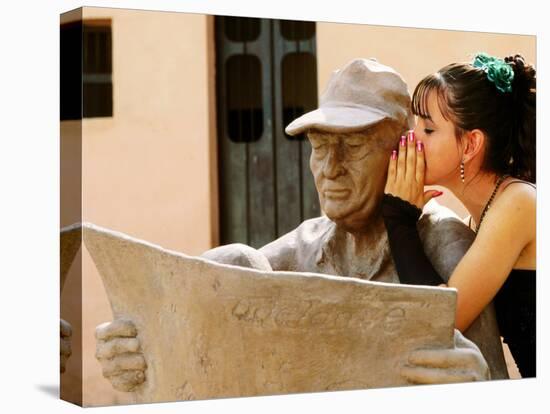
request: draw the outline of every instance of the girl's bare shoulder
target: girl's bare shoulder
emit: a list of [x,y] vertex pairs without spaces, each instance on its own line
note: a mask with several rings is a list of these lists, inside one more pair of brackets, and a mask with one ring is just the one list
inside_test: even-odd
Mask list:
[[531,183],[514,179],[504,184],[500,194],[494,204],[499,204],[501,210],[511,210],[519,212],[523,212],[530,214],[536,207],[536,187]]
[[509,232],[513,232],[518,240],[528,241],[532,240],[535,235],[536,221],[536,188],[529,184],[514,181],[508,184],[495,199],[486,220],[491,222],[492,229],[501,228],[504,236]]

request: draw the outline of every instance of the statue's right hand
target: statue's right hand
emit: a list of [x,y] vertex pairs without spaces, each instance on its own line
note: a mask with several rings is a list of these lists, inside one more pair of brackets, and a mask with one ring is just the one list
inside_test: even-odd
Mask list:
[[60,319],[60,373],[64,373],[66,369],[67,359],[71,356],[72,352],[71,347],[72,327],[68,322],[63,319]]
[[135,325],[129,320],[119,319],[112,322],[104,323],[96,327],[96,357],[102,366],[104,377],[108,379],[116,390],[128,392],[132,392],[137,387],[145,381],[145,371],[147,366],[141,348]]
[[490,369],[483,355],[475,343],[463,336],[459,329],[454,329],[454,347],[442,349],[425,349],[413,351],[409,355],[407,365],[403,366],[401,370],[402,376],[408,380],[408,382],[415,384],[436,384],[490,380]]

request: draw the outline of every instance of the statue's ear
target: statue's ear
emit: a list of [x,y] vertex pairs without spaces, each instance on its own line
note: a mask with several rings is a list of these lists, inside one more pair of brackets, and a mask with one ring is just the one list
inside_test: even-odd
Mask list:
[[482,149],[485,144],[486,137],[484,132],[479,129],[474,129],[465,133],[462,138],[463,156],[463,161],[466,162],[472,159],[478,155]]

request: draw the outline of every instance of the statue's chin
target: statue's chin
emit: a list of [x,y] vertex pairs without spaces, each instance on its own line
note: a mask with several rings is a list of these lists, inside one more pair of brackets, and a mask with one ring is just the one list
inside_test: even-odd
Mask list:
[[341,228],[348,232],[353,233],[360,231],[364,228],[365,224],[363,220],[360,221],[351,213],[344,214],[343,212],[334,215],[329,213],[325,211],[326,216]]
[[368,226],[370,221],[372,218],[372,213],[371,209],[352,210],[348,204],[345,209],[343,206],[338,206],[341,208],[333,208],[336,206],[326,203],[323,209],[323,211],[328,218],[334,222],[340,227],[348,232],[353,233],[362,232]]
[[332,208],[328,206],[325,205],[322,210],[328,218],[337,223],[342,220],[346,220],[345,219],[348,214],[340,208],[340,209],[336,208]]
[[334,221],[344,219],[352,213],[350,210],[350,201],[347,199],[331,199],[325,198],[322,203],[322,209],[329,218]]

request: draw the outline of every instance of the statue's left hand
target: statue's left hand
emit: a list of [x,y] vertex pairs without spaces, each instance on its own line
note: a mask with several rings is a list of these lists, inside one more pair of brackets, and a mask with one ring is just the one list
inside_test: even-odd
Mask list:
[[490,371],[487,363],[479,349],[474,343],[463,336],[459,331],[455,329],[454,338],[454,347],[450,349],[427,349],[414,351],[409,355],[408,364],[402,368],[401,373],[410,383],[419,384],[437,384],[490,380]]
[[114,321],[104,323],[96,327],[96,358],[100,363],[102,367],[104,377],[110,381],[114,389],[125,392],[132,392],[145,382],[146,378],[145,372],[147,368],[147,364],[141,346],[136,326],[131,320],[125,319],[117,319]]
[[71,346],[72,326],[66,321],[60,318],[60,373],[64,373],[66,369],[66,362],[72,353]]

